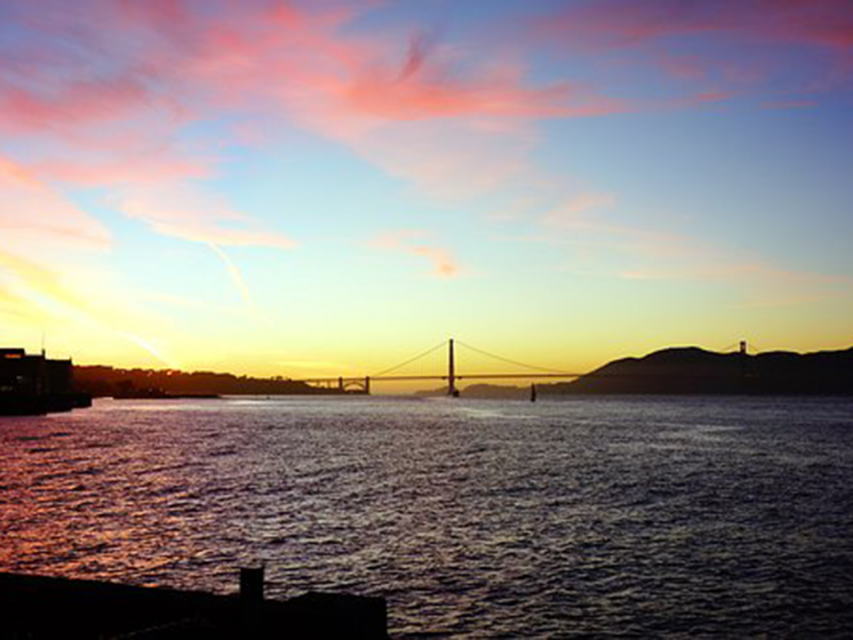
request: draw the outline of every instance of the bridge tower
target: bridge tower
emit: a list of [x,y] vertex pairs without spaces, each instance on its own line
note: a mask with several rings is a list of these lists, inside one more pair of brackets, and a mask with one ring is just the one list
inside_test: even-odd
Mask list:
[[449,349],[448,372],[448,395],[455,398],[458,394],[456,387],[455,365],[454,352],[454,340],[451,338],[448,343]]

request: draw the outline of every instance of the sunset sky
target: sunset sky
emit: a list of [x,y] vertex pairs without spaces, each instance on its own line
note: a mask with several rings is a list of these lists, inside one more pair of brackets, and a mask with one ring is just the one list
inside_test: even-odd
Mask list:
[[302,377],[375,373],[452,336],[515,360],[576,371],[667,346],[693,344],[720,351],[745,338],[761,350],[845,349],[853,344],[853,9],[850,0],[645,0],[320,2],[133,0],[0,0],[0,345],[40,350],[43,333],[49,355],[74,358],[75,362]]

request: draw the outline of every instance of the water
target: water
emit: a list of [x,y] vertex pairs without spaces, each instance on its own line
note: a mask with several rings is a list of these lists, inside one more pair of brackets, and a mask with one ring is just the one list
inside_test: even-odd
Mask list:
[[528,402],[368,398],[183,401],[99,401],[89,410],[41,418],[0,418],[0,570],[116,580],[129,583],[234,592],[238,566],[265,561],[271,597],[289,597],[312,589],[386,596],[392,635],[446,634],[455,636],[688,635],[847,636],[853,628],[853,399],[691,398],[580,399]]

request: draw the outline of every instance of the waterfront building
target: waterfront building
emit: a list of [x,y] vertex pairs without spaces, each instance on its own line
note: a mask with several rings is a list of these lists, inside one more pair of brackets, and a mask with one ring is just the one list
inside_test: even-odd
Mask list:
[[69,410],[73,408],[89,406],[92,402],[88,395],[76,393],[73,386],[73,365],[71,359],[61,360],[48,359],[44,353],[33,355],[27,354],[23,348],[0,348],[0,414],[27,414]]

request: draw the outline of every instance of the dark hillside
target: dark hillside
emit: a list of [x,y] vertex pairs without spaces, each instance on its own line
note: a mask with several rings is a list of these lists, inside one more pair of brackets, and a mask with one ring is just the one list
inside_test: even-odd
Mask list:
[[546,394],[783,394],[853,394],[853,349],[800,354],[789,352],[771,352],[755,355],[736,353],[716,353],[694,347],[663,349],[641,358],[627,358],[614,361],[572,382],[539,386],[541,393]]
[[210,394],[223,395],[272,395],[339,394],[338,389],[319,389],[297,381],[278,378],[257,378],[224,373],[202,372],[186,372],[171,370],[121,369],[105,366],[74,366],[74,383],[77,390],[89,393],[94,396],[105,396],[141,394],[198,395]]

